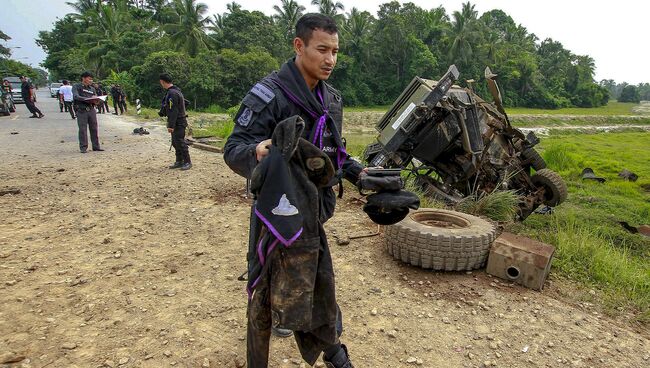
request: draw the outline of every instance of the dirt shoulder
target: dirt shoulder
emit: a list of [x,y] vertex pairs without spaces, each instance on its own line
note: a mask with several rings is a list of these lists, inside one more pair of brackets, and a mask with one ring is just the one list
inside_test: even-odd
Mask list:
[[[102,116],[100,134],[106,152],[79,154],[76,148],[76,126],[72,121],[24,119],[0,122],[0,149],[4,158],[0,164],[1,187],[20,188],[21,194],[0,196],[0,309],[0,358],[18,354],[25,357],[16,367],[242,367],[244,362],[246,294],[237,276],[245,270],[249,202],[242,196],[245,181],[227,169],[220,155],[191,149],[195,167],[187,173],[166,169],[173,160],[168,138],[161,127],[151,127],[152,135],[136,136],[129,134],[136,125],[116,116]],[[349,236],[375,231],[350,191],[338,205],[336,215],[327,225],[336,272],[338,297],[344,316],[345,330],[343,338],[357,367],[476,367],[490,365],[506,367],[644,367],[650,365],[650,335],[602,315],[594,304],[570,300],[575,288],[555,279],[540,293],[498,282],[481,271],[467,273],[434,273],[413,268],[392,259],[384,250],[382,236],[353,240],[348,246],[336,246],[331,232]],[[271,367],[302,366],[292,339],[272,339]]]

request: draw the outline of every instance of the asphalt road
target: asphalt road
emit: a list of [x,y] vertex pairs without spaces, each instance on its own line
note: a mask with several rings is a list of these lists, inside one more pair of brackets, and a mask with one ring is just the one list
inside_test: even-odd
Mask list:
[[[24,104],[16,104],[16,112],[6,117],[0,117],[0,145],[3,158],[33,157],[48,160],[52,158],[57,158],[61,160],[81,159],[80,156],[105,155],[119,149],[119,142],[121,138],[132,134],[133,129],[142,125],[131,121],[127,118],[110,114],[98,114],[99,135],[101,146],[106,152],[91,152],[83,155],[79,152],[78,135],[78,128],[76,119],[72,119],[68,112],[60,112],[57,100],[50,97],[48,89],[40,89],[37,93],[37,100],[36,105],[45,115],[42,119],[30,118],[31,115]],[[167,134],[162,127],[155,127],[147,126],[153,135],[167,135],[163,141],[169,139]]]

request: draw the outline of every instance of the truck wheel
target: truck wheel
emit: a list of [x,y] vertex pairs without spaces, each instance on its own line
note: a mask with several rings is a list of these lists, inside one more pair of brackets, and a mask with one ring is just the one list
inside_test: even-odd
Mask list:
[[386,248],[393,257],[407,263],[427,269],[454,271],[472,270],[483,267],[487,259],[490,247],[495,239],[497,231],[496,227],[489,222],[475,216],[454,211],[438,209],[422,209],[412,212],[399,223],[386,227],[385,236]]
[[545,190],[543,204],[553,207],[562,203],[568,198],[568,191],[565,181],[556,173],[549,169],[542,169],[537,171],[531,178],[531,180],[536,187],[543,187]]
[[546,168],[546,163],[539,153],[532,147],[530,147],[522,152],[523,159],[530,160],[530,164],[532,168],[536,171],[538,171]]

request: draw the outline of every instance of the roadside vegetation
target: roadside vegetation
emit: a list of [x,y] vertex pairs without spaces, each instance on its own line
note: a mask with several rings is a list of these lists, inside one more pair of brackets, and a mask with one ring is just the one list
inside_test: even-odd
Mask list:
[[[624,221],[635,227],[650,223],[650,140],[650,134],[646,132],[631,132],[586,134],[574,135],[557,133],[543,139],[540,148],[549,167],[561,174],[569,186],[569,199],[550,215],[532,215],[524,223],[511,225],[513,230],[554,245],[557,249],[553,265],[555,270],[561,275],[599,289],[599,297],[594,297],[594,301],[600,300],[611,312],[632,311],[640,322],[650,323],[650,238],[628,232],[619,222]],[[586,167],[592,168],[597,175],[608,179],[605,183],[581,180],[581,172]],[[640,178],[635,182],[628,182],[617,175],[624,168],[637,174]]]

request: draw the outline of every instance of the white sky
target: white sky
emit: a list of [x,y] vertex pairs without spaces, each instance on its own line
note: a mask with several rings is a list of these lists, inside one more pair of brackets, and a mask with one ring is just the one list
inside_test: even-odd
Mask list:
[[[596,62],[596,80],[607,79],[635,84],[642,82],[650,82],[650,48],[648,39],[650,32],[650,2],[643,0],[619,0],[615,1],[591,0],[473,0],[480,14],[495,8],[501,9],[513,18],[516,23],[521,24],[542,40],[549,37],[560,42],[573,53],[590,55]],[[53,21],[71,11],[64,0],[0,0],[0,7],[4,8],[0,28],[12,38],[7,45],[11,47],[19,46],[22,48],[12,50],[14,57],[38,67],[46,55],[34,42],[39,30],[51,30]],[[280,0],[243,0],[238,2],[246,10],[259,10],[269,15],[274,14],[273,5],[280,5]],[[442,4],[448,14],[461,8],[462,0],[411,0],[422,8],[434,8]],[[380,5],[389,1],[369,0],[360,1],[340,0],[344,5],[347,13],[353,5],[362,10],[366,10],[375,15]],[[228,1],[212,0],[201,0],[209,5],[210,13],[225,13]],[[310,0],[297,0],[310,11],[316,11]]]

